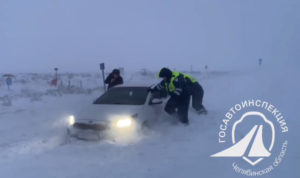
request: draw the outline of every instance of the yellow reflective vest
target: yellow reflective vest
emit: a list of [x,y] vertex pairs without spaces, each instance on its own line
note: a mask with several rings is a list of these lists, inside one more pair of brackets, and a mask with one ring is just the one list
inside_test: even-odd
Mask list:
[[172,74],[172,78],[171,78],[169,83],[165,83],[166,86],[165,86],[168,92],[174,92],[176,89],[176,85],[175,87],[174,82],[180,75],[184,75],[183,76],[185,80],[187,79],[191,81],[192,83],[196,83],[197,82],[192,76],[188,75],[175,71],[173,71]]

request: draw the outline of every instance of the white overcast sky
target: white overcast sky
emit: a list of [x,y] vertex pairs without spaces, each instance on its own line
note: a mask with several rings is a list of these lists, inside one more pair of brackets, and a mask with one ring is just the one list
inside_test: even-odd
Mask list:
[[212,69],[231,69],[257,65],[258,58],[264,58],[264,65],[281,65],[286,64],[299,65],[300,51],[300,0],[294,0],[154,0],[18,0],[0,0],[0,73],[11,72],[52,72],[54,67],[59,67],[62,71],[97,72],[99,62],[105,62],[109,68],[122,66],[128,69],[150,68],[155,69],[165,66],[180,69],[189,69],[192,64],[195,69],[202,69],[206,63]]

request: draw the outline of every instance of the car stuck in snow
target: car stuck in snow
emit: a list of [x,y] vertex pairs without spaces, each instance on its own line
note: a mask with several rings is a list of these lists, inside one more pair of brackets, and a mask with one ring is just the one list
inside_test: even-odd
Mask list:
[[119,86],[110,89],[94,101],[93,104],[89,105],[76,115],[69,116],[69,121],[68,134],[79,139],[92,140],[97,140],[110,137],[121,136],[127,136],[125,135],[137,131],[145,125],[146,125],[148,121],[158,118],[163,112],[163,101],[159,99],[155,94],[148,91],[149,87],[143,86]]

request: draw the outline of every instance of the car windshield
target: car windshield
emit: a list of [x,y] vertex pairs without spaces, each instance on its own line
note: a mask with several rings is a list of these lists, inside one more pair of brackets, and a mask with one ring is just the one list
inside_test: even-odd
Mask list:
[[147,91],[147,87],[115,87],[117,88],[112,88],[110,89],[96,100],[94,103],[95,104],[110,104],[137,105],[143,105],[146,101],[147,96],[148,92]]

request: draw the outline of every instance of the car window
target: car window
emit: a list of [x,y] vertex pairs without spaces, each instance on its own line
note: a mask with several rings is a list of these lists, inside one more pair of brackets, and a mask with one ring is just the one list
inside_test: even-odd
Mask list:
[[115,87],[117,88],[112,88],[110,89],[96,100],[94,103],[95,104],[111,104],[138,105],[143,105],[146,101],[148,93],[146,87]]

